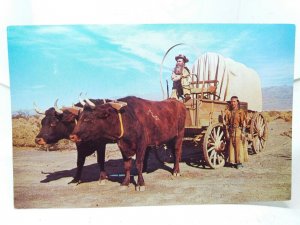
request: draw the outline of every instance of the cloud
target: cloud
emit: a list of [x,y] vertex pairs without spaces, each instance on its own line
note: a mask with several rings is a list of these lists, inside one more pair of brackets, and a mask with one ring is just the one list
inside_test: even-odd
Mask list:
[[[198,24],[180,24],[174,25],[111,25],[89,26],[48,26],[24,27],[17,27],[16,32],[12,28],[9,36],[11,41],[23,45],[27,45],[29,49],[34,46],[40,50],[42,54],[51,59],[61,58],[65,58],[69,60],[74,60],[97,67],[105,67],[122,71],[131,70],[135,70],[142,73],[149,72],[158,72],[162,58],[168,48],[178,43],[186,43],[187,45],[177,47],[170,52],[164,63],[164,68],[163,72],[168,76],[175,63],[174,59],[174,55],[180,53],[186,54],[190,60],[189,67],[202,54],[208,51],[216,52],[243,63],[252,68],[260,73],[264,84],[272,81],[269,74],[275,74],[278,79],[285,77],[293,65],[287,65],[287,62],[272,62],[265,53],[261,54],[260,45],[256,45],[257,50],[252,46],[260,39],[252,29],[245,28],[236,30],[232,28],[233,32],[222,26],[196,25]],[[54,68],[54,72],[58,70]]]
[[245,51],[245,47],[246,47],[250,46],[250,42],[254,41],[253,40],[249,31],[248,32],[247,30],[240,33],[234,37],[232,38],[228,38],[224,39],[222,43],[218,43],[220,44],[219,49],[219,53],[228,58],[234,57],[235,53],[241,51]]
[[[178,43],[186,43],[187,45],[178,47],[170,52],[170,56],[165,61],[165,65],[169,71],[174,63],[174,54],[183,53],[189,57],[191,62],[193,61],[208,49],[220,42],[219,38],[212,31],[206,31],[195,25],[181,25],[129,25],[73,26],[38,26],[28,29],[22,28],[17,37],[19,44],[33,46],[40,50],[44,56],[54,59],[60,57],[64,57],[88,63],[94,66],[103,66],[103,63],[111,67],[125,70],[128,66],[142,72],[146,69],[142,64],[150,63],[158,66],[161,62],[163,56],[168,48]],[[231,44],[223,43],[227,47],[222,50],[226,54],[230,54],[236,46],[235,44],[242,38],[237,37],[236,41],[232,41]],[[105,45],[110,45],[111,48],[105,49]]]
[[24,48],[31,49],[36,51],[40,51],[45,57],[55,58],[63,56],[69,56],[77,52],[82,51],[82,48],[86,49],[96,45],[96,41],[91,37],[90,37],[80,30],[80,26],[38,26],[22,27],[16,26],[18,27],[10,27],[8,30],[9,44],[12,45],[20,46]]
[[183,26],[179,29],[175,29],[175,26],[167,26],[165,30],[163,24],[161,28],[158,24],[155,28],[148,26],[136,26],[132,25],[126,26],[121,26],[102,26],[98,29],[93,26],[88,28],[97,35],[106,37],[107,41],[114,45],[119,46],[120,50],[127,54],[135,55],[152,63],[159,64],[161,61],[164,54],[167,49],[175,44],[184,42],[188,44],[189,48],[186,48],[190,55],[195,55],[195,47],[200,49],[204,46],[211,45],[214,41],[212,33],[192,30],[188,31],[189,25]]

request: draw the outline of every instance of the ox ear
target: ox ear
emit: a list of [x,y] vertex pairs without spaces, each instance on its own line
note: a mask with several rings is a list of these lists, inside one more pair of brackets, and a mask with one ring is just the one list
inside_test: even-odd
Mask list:
[[73,106],[71,107],[64,107],[63,106],[62,111],[66,112],[64,111],[67,111],[75,115],[76,116],[77,116],[81,113],[83,109],[82,107]]
[[101,119],[105,119],[105,118],[109,117],[113,110],[114,109],[108,108],[104,109],[100,111],[96,111],[98,112],[96,114],[97,118]]
[[65,122],[69,122],[67,123],[71,122],[75,121],[75,120],[77,116],[73,113],[69,111],[66,110],[64,114],[63,113],[62,121]]
[[107,104],[109,104],[115,109],[118,111],[125,106],[127,106],[127,103],[125,102],[118,101],[114,102],[110,102]]

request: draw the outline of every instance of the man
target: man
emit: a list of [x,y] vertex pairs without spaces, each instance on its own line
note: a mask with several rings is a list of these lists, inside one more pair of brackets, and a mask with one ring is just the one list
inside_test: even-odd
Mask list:
[[244,145],[245,132],[246,122],[246,114],[243,109],[240,109],[240,107],[239,100],[237,96],[232,96],[230,101],[230,105],[229,109],[225,111],[225,120],[226,128],[228,129],[230,141],[229,150],[229,163],[234,167],[238,169],[243,167],[242,163],[249,160],[248,159],[247,145]]
[[174,98],[179,99],[179,97],[186,98],[190,95],[190,72],[188,68],[184,65],[190,60],[184,56],[186,55],[180,54],[179,55],[175,57],[176,62],[176,66],[172,74],[171,78],[173,82],[173,86],[172,91],[171,98]]

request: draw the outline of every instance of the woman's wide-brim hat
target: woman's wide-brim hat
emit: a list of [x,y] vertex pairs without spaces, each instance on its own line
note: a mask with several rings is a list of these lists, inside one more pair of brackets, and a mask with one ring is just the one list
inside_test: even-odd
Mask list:
[[181,54],[179,54],[179,55],[175,57],[175,59],[176,61],[181,58],[181,60],[182,58],[185,63],[189,62],[189,60],[185,55]]

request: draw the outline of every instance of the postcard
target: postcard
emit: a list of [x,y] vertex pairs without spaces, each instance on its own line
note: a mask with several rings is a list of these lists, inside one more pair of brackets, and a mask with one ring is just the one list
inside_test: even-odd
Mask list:
[[134,206],[189,205],[230,203],[239,204],[267,201],[283,201],[291,199],[292,149],[292,123],[295,40],[295,26],[290,24],[144,24],[103,25],[56,25],[8,26],[7,31],[12,113],[13,149],[14,208],[82,208]]

